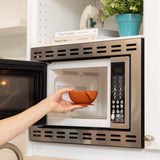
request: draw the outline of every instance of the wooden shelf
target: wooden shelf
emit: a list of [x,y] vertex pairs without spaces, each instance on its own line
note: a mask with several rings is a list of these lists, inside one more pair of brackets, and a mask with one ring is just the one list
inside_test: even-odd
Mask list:
[[26,34],[27,30],[27,20],[18,18],[14,18],[16,19],[2,20],[0,20],[0,36],[8,36],[21,35]]

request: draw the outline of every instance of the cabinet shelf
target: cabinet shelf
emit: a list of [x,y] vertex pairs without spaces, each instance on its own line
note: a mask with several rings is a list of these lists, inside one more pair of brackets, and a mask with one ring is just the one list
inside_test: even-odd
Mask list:
[[26,34],[27,30],[27,21],[26,19],[14,18],[16,19],[1,20],[0,23],[0,36],[10,36],[19,35]]

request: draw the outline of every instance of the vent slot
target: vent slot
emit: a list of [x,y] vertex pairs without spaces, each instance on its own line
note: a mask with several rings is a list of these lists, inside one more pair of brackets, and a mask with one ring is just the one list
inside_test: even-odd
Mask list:
[[57,134],[65,134],[65,132],[57,132]]
[[126,142],[134,142],[135,144],[136,140],[128,140],[127,138]]
[[59,50],[57,51],[61,53],[62,52],[66,52],[66,50],[64,49]]
[[45,135],[45,137],[53,138],[52,137],[54,136],[50,135]]
[[96,138],[97,141],[106,141],[106,139],[104,138]]
[[46,57],[54,57],[54,55],[46,55]]
[[58,54],[58,56],[66,56],[66,54]]
[[97,53],[106,53],[106,50],[100,50],[102,51],[97,51]]
[[121,137],[121,135],[115,134],[111,134],[111,137]]
[[79,51],[79,48],[73,48],[71,49],[69,50],[71,51]]
[[126,135],[126,137],[131,138],[136,138],[136,135]]
[[46,54],[55,52],[51,50],[52,51],[47,51],[45,52]]
[[126,44],[126,46],[136,46],[136,43],[131,43],[133,44]]
[[118,142],[122,140],[118,139],[111,139],[111,141],[117,141]]
[[98,46],[97,49],[105,49],[107,47],[105,46]]
[[96,134],[96,136],[106,136],[106,134]]
[[121,47],[121,45],[111,45],[111,48],[117,48]]
[[92,54],[92,52],[83,52],[83,54]]
[[41,137],[41,135],[37,134],[33,134],[34,137]]
[[78,135],[78,133],[76,132],[71,132],[68,134],[73,135]]
[[85,47],[87,48],[83,48],[83,50],[92,50],[92,47]]
[[73,53],[70,53],[70,55],[79,55],[79,53],[77,52]]
[[34,56],[35,59],[43,57],[41,56]]
[[133,51],[137,49],[135,48],[130,48],[126,49],[126,51]]
[[111,52],[121,52],[121,49],[114,49],[116,50],[111,50]]
[[42,52],[40,51],[38,52],[34,52],[34,54],[42,54]]
[[89,136],[93,135],[90,133],[83,133],[83,135]]
[[54,132],[52,131],[45,131],[45,133],[53,134],[52,133]]
[[41,131],[37,130],[33,130],[33,133],[41,133]]

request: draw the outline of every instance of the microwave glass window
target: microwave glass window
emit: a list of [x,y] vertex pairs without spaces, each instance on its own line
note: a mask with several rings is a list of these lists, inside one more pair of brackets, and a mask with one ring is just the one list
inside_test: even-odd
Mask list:
[[4,111],[11,112],[17,112],[17,113],[26,109],[30,106],[33,105],[33,98],[34,86],[33,88],[34,82],[34,77],[30,75],[20,75],[22,74],[16,75],[5,75],[5,74],[0,76],[0,104],[1,102],[0,108],[0,112],[6,110]]

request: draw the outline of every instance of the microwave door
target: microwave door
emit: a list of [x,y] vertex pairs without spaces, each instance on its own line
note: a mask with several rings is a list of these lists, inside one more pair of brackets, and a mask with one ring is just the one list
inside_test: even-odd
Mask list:
[[[98,92],[97,96],[93,104],[87,106],[86,108],[74,110],[75,111],[64,114],[52,113],[48,113],[47,119],[48,125],[63,126],[89,127],[109,128],[110,126],[110,69],[110,65],[111,67],[110,59],[106,59],[86,60],[80,60],[72,61],[54,62],[48,65],[47,74],[47,96],[58,89],[66,87],[71,87],[79,91],[89,90],[93,90]],[[63,98],[72,102],[68,94],[63,94]]]
[[[6,118],[17,114],[27,109],[37,103],[41,100],[46,97],[46,64],[37,62],[22,61],[12,60],[7,60],[1,59],[0,62],[0,103],[1,101],[0,110],[0,119]],[[40,123],[45,121],[43,119]]]

